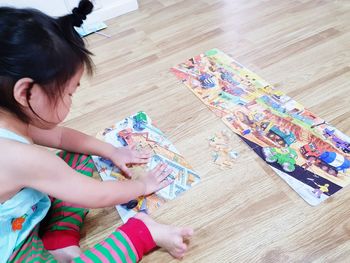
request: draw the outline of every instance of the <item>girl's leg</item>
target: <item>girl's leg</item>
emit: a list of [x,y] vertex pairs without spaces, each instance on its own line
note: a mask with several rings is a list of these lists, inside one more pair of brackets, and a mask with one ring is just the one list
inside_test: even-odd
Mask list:
[[123,225],[101,242],[97,244],[91,249],[87,250],[77,258],[73,259],[73,262],[138,262],[143,256],[151,250],[156,247],[156,245],[146,225],[142,221],[135,218],[130,218],[127,223]]
[[38,263],[45,262],[51,262],[49,263],[57,262],[55,258],[45,249],[43,243],[38,234],[38,225],[25,240],[19,245],[15,249],[13,253],[8,261],[9,263],[26,262],[34,262]]
[[[79,246],[80,232],[85,216],[89,210],[58,199],[51,198],[52,205],[47,216],[41,226],[41,230],[42,238],[45,248],[49,250],[55,250],[71,246]],[[78,172],[90,177],[92,176],[94,164],[90,156],[61,151],[57,154],[69,165]]]
[[143,255],[149,252],[157,246],[162,247],[168,251],[173,256],[177,258],[182,258],[187,250],[187,246],[184,241],[193,234],[193,230],[189,228],[180,228],[157,223],[147,215],[139,212],[135,217],[128,220],[128,222],[119,228],[106,239],[96,245],[91,249],[87,250],[78,257],[71,261],[76,263],[89,262],[137,262],[142,259]]
[[[184,254],[186,250],[186,246],[182,240],[192,235],[192,230],[188,229],[169,226],[156,223],[147,214],[138,214],[136,217],[131,219],[108,237],[108,238],[96,245],[91,249],[86,251],[71,262],[137,262],[142,259],[143,255],[147,253],[157,246],[167,249],[169,253],[176,257],[181,258]],[[50,252],[45,249],[43,243],[38,234],[38,227],[36,227],[27,239],[18,246],[13,253],[9,261],[11,263],[24,262],[45,262],[56,263],[57,261]],[[59,258],[64,262],[69,259],[69,255],[65,255]]]
[[[141,260],[142,256],[157,246],[165,248],[173,257],[182,258],[187,248],[183,241],[192,235],[192,229],[186,228],[181,228],[159,224],[152,220],[148,215],[140,213],[118,229],[106,239],[85,252],[73,260],[73,262],[136,262]],[[45,248],[51,250],[58,250],[62,248],[79,246],[79,241],[80,237],[79,233],[87,210],[57,199],[53,201],[52,207],[48,217],[48,223],[44,229],[43,240]],[[89,156],[63,152],[57,154],[68,163],[71,167],[79,172],[88,176],[92,176],[94,164]]]
[[[79,251],[74,254],[76,255],[80,254],[80,250],[78,249],[80,237],[80,230],[85,216],[88,210],[60,200],[52,198],[52,206],[44,221],[40,225],[40,237],[39,234],[39,226],[37,226],[27,238],[19,245],[15,249],[9,261],[10,262],[57,262],[53,255],[47,250],[54,250],[70,246],[72,248],[76,247]],[[89,156],[64,152],[60,152],[58,155],[68,163],[75,170],[87,176],[92,176],[94,164]]]
[[188,240],[193,234],[193,229],[188,227],[178,227],[170,225],[166,225],[158,223],[151,218],[151,217],[143,213],[139,213],[134,217],[140,220],[146,225],[152,236],[157,246],[165,249],[171,255],[176,258],[182,258],[185,254],[187,250],[187,246],[186,244]]

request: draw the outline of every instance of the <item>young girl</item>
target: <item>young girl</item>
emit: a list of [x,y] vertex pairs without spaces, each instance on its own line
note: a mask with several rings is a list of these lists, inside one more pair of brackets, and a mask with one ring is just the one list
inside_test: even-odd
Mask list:
[[[164,164],[160,165],[136,180],[100,182],[91,178],[92,174],[93,164],[89,155],[98,155],[111,160],[129,176],[127,164],[146,164],[151,156],[146,152],[139,152],[132,148],[117,148],[74,130],[58,126],[66,117],[71,106],[71,98],[79,85],[84,69],[92,73],[92,62],[82,40],[74,30],[72,26],[80,26],[93,7],[89,0],[82,0],[72,14],[56,19],[48,16],[36,10],[28,9],[0,8],[0,168],[0,262],[133,262],[141,260],[142,256],[157,246],[165,248],[170,254],[177,258],[183,257],[187,248],[184,240],[190,237],[193,232],[191,228],[181,228],[158,224],[145,214],[140,213],[92,248],[82,253],[79,248],[79,232],[88,208],[104,207],[124,203],[139,196],[150,194],[168,185],[166,178],[171,172]],[[65,150],[56,155],[36,145],[41,145]]]

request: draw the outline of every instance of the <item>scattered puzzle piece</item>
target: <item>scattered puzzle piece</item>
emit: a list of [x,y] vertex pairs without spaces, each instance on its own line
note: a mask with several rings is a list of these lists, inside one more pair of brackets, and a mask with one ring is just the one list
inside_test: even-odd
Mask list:
[[237,152],[233,149],[231,135],[227,130],[224,130],[218,133],[217,133],[212,137],[208,139],[209,143],[209,145],[212,149],[213,150],[212,155],[213,161],[216,165],[220,166],[220,169],[231,168],[233,167],[234,161],[234,160],[238,158],[238,152]]

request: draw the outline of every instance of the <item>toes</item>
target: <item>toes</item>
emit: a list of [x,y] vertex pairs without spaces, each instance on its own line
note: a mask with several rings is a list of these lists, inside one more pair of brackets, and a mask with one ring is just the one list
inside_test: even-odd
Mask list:
[[181,231],[181,236],[186,239],[191,238],[189,237],[193,236],[194,232],[192,228],[183,228]]
[[187,245],[183,243],[181,244],[176,248],[181,252],[183,252],[187,250]]
[[172,254],[171,252],[172,256],[174,256],[176,258],[180,259],[184,257],[185,253],[187,250],[187,246],[185,245],[184,247],[180,248],[176,248],[175,251],[174,250]]
[[177,237],[179,238],[175,243],[174,249],[172,254],[175,258],[182,259],[184,256],[187,250],[187,244],[184,243],[184,239],[186,239],[190,238],[193,234],[194,232],[192,228],[185,227],[178,230],[179,231],[178,234],[181,234]]

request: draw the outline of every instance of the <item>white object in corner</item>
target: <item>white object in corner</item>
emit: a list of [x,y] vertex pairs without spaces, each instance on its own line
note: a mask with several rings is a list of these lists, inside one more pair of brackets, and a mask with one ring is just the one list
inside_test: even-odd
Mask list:
[[[86,19],[85,24],[90,24],[110,19],[127,13],[138,9],[138,4],[137,0],[91,0],[94,4],[94,9],[93,13],[89,15],[87,21]],[[67,6],[67,10],[71,11],[74,7],[78,6],[79,0],[65,0],[66,6]]]
[[[138,9],[138,4],[137,0],[93,0],[96,7],[92,14],[89,15],[85,23],[88,24],[107,20],[124,14]],[[43,0],[0,0],[0,6],[11,6],[19,8],[25,8],[27,7],[39,9],[49,15],[54,16],[59,16],[70,13],[72,9],[78,5],[79,0],[49,0],[51,1]]]

